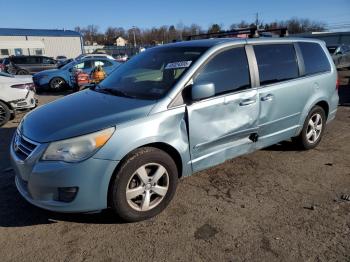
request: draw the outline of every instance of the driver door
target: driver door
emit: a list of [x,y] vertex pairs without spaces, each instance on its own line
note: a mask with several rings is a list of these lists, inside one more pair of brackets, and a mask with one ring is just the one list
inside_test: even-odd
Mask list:
[[190,149],[192,167],[194,172],[219,164],[226,160],[253,151],[255,146],[251,136],[257,133],[257,124],[259,113],[259,106],[258,93],[257,89],[251,87],[248,63],[245,48],[242,46],[229,49],[218,53],[197,72],[193,79],[193,85],[199,84],[212,83],[215,85],[215,96],[198,101],[193,102],[187,106]]

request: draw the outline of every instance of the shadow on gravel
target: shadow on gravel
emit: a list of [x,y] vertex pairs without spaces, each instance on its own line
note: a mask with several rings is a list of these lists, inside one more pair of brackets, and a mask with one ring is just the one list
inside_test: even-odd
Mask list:
[[40,99],[40,96],[63,96],[68,95],[73,93],[73,91],[71,90],[56,91],[42,90],[43,91],[37,90],[36,96]]
[[279,143],[263,149],[261,150],[272,151],[301,151],[300,147],[295,143],[291,141],[283,141]]
[[339,98],[339,104],[345,106],[350,106],[350,85],[341,85],[338,90]]

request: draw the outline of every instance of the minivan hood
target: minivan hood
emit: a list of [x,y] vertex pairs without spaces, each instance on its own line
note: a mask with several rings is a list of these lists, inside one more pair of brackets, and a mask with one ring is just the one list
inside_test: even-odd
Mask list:
[[107,128],[131,120],[146,116],[150,111],[156,102],[151,100],[142,100],[130,98],[109,95],[109,94],[100,93],[90,90],[85,90],[65,97],[40,107],[25,116],[21,124],[20,129],[21,133],[26,137],[34,141],[41,143],[56,141],[73,137],[79,136]]

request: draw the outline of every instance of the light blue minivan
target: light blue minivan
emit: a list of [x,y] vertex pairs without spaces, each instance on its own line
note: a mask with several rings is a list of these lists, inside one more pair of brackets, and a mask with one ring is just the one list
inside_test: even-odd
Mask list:
[[11,146],[11,157],[16,176],[16,185],[21,195],[32,204],[45,209],[62,212],[91,212],[111,208],[125,221],[138,221],[155,216],[165,208],[174,196],[178,179],[221,163],[227,160],[292,138],[301,148],[312,149],[319,144],[327,123],[335,117],[338,103],[337,72],[324,43],[317,40],[287,38],[267,39],[216,39],[181,42],[152,48],[136,56],[113,72],[107,79],[85,91],[70,95],[40,107],[25,116],[16,131]]

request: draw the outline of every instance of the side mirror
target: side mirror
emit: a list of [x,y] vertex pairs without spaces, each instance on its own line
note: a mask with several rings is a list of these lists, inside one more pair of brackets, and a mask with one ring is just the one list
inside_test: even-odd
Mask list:
[[191,96],[193,101],[196,101],[214,96],[215,94],[215,87],[214,83],[204,83],[202,84],[194,84],[192,87],[191,92]]

